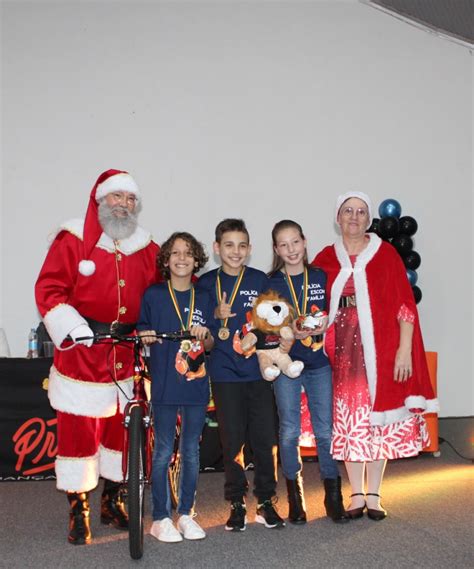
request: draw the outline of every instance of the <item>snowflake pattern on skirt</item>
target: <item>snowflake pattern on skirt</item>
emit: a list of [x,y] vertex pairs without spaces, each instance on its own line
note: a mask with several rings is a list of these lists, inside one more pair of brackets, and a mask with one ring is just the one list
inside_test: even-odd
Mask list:
[[403,458],[417,455],[425,447],[429,445],[429,437],[424,418],[419,415],[414,415],[402,421],[383,426],[370,425],[371,403],[366,374],[356,307],[339,309],[335,323],[335,359],[333,372],[334,394],[332,453],[334,459],[339,460],[364,462],[385,459]]
[[299,445],[303,447],[316,447],[316,442],[312,427],[311,421],[311,417],[308,405],[307,396],[304,390],[302,390],[301,397],[301,434],[299,440]]

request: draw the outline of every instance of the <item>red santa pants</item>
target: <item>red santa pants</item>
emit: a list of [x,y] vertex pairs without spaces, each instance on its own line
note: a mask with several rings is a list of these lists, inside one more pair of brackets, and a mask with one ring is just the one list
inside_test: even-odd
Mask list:
[[123,480],[122,467],[122,454],[124,435],[123,414],[118,411],[114,416],[106,418],[97,418],[74,415],[57,411],[57,427],[58,449],[56,464],[57,487],[62,490],[78,492],[86,492],[97,486],[99,476],[119,482]]

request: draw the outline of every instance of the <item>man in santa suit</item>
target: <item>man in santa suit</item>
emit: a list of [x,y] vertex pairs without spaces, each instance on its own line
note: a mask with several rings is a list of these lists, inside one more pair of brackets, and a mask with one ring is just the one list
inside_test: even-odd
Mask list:
[[35,292],[38,308],[56,348],[49,379],[49,397],[52,407],[57,410],[58,449],[55,467],[58,489],[66,491],[71,508],[68,540],[74,544],[90,543],[88,492],[96,487],[100,475],[105,479],[101,508],[101,522],[122,529],[128,529],[128,517],[121,498],[123,429],[122,410],[133,389],[133,353],[128,346],[92,343],[93,332],[106,333],[112,329],[122,334],[133,333],[139,313],[141,297],[147,287],[157,281],[156,259],[159,249],[151,234],[137,225],[137,216],[141,208],[141,196],[136,182],[126,171],[109,170],[100,175],[91,192],[86,218],[68,221],[62,225],[50,248],[36,284]]

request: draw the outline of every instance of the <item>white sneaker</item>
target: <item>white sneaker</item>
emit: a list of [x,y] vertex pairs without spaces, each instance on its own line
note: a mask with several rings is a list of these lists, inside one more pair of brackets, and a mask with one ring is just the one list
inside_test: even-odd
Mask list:
[[206,535],[205,531],[200,527],[198,523],[194,521],[193,516],[189,515],[181,515],[178,521],[177,525],[178,529],[183,535],[185,539],[190,540],[196,540],[205,539]]
[[164,518],[166,519],[154,521],[150,530],[150,534],[160,541],[169,543],[178,542],[182,541],[183,539],[180,532],[176,528],[170,518]]

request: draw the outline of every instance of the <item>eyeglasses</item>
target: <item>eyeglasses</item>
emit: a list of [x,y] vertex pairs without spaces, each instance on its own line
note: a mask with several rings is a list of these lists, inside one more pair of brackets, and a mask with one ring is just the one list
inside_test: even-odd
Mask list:
[[117,191],[119,192],[115,192],[111,193],[111,195],[113,199],[116,203],[120,203],[124,200],[128,205],[131,205],[135,206],[137,202],[137,199],[135,195],[131,194],[132,193]]
[[363,208],[359,208],[355,209],[351,207],[346,207],[341,210],[341,215],[345,217],[352,217],[354,213],[357,217],[365,218],[368,214],[368,210],[367,210]]

